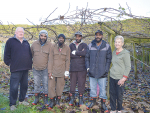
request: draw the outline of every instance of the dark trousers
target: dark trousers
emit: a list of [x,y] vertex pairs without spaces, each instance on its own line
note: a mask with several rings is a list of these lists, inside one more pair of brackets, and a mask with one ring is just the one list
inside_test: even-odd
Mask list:
[[85,86],[86,76],[86,72],[87,74],[86,70],[84,71],[80,71],[74,72],[76,71],[72,72],[69,73],[71,73],[70,76],[70,85],[71,83],[70,89],[70,93],[75,93],[75,90],[77,82],[78,80],[78,93],[83,94],[85,90]]
[[20,82],[20,89],[19,100],[20,102],[24,101],[26,94],[28,86],[28,70],[24,70],[24,71],[13,72],[11,73],[10,82],[10,96],[9,94],[10,98],[10,106],[15,105],[16,105],[16,103],[18,95],[18,87]]
[[[110,94],[110,102],[111,110],[115,111],[113,110],[120,110],[118,111],[122,110],[123,95],[124,87],[125,86],[121,86],[121,88],[118,84],[119,79],[114,79],[110,77],[110,90],[109,88],[110,92],[109,90]],[[117,104],[117,109],[116,106],[116,102]]]

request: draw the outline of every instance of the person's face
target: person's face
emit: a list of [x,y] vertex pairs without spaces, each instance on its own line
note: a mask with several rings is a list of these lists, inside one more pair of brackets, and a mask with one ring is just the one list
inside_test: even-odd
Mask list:
[[102,34],[98,33],[97,32],[95,38],[97,42],[100,42],[102,40],[103,36]]
[[76,37],[76,42],[79,43],[81,42],[82,36],[77,34]]
[[22,28],[18,28],[16,32],[15,31],[16,38],[19,38],[20,39],[24,37],[24,30]]
[[40,38],[42,42],[45,42],[47,38],[46,34],[40,34]]
[[64,38],[63,37],[59,37],[58,40],[59,43],[64,43]]
[[117,38],[115,41],[115,45],[116,49],[118,49],[122,48],[123,44],[124,44],[121,39]]

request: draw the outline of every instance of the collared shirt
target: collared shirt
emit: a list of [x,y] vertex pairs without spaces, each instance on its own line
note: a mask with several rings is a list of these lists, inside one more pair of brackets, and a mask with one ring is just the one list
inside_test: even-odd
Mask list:
[[96,43],[96,48],[99,50],[102,44],[102,40],[101,43],[98,47],[97,45]]
[[41,45],[42,46],[46,45],[45,44],[45,43]]

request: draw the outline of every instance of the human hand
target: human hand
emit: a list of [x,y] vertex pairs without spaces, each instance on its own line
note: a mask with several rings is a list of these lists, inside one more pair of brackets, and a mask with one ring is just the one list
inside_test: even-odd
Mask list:
[[65,71],[64,75],[66,76],[63,78],[68,79],[69,75],[69,71]]
[[65,71],[64,75],[66,76],[64,77],[68,77],[69,75],[69,71]]
[[87,72],[89,72],[89,68],[87,68]]
[[63,78],[67,79],[70,77],[66,76]]
[[118,81],[118,85],[120,85],[120,87],[124,85],[124,83],[126,80],[126,78],[124,77]]
[[49,79],[53,79],[52,73],[49,73],[48,77],[49,75]]
[[74,56],[76,52],[76,50],[73,50],[72,53]]

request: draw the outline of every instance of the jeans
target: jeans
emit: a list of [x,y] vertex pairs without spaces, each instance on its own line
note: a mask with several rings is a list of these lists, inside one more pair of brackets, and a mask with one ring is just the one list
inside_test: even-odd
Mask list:
[[108,78],[102,78],[96,79],[98,78],[89,77],[90,79],[90,90],[91,88],[90,92],[90,96],[93,97],[97,97],[97,83],[98,83],[100,91],[99,96],[99,98],[103,99],[107,99],[106,92],[106,79]]
[[28,70],[24,70],[24,71],[13,72],[11,73],[10,82],[10,96],[9,94],[10,98],[10,104],[9,104],[10,106],[15,105],[16,105],[16,103],[18,95],[18,90],[19,84],[20,82],[20,89],[19,100],[20,102],[24,101],[26,94],[28,86]]
[[41,79],[42,81],[43,89],[43,93],[46,94],[48,94],[48,78],[49,80],[48,75],[48,70],[47,69],[41,70],[35,70],[33,67],[34,84],[34,92],[36,93],[40,93]]
[[[120,79],[114,79],[110,77],[110,90],[109,88],[110,92],[109,90],[110,94],[110,102],[111,110],[115,111],[113,110],[120,110],[118,111],[122,110],[123,95],[124,87],[125,86],[121,86],[121,87],[117,84],[119,80]],[[117,104],[117,109],[116,106],[116,102]],[[117,99],[117,103],[116,101]]]

